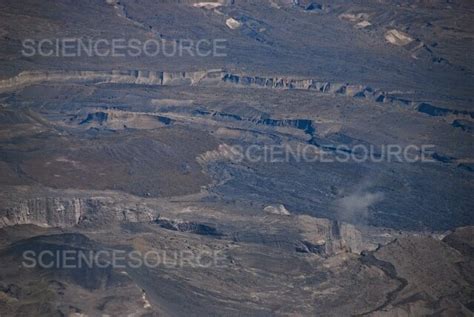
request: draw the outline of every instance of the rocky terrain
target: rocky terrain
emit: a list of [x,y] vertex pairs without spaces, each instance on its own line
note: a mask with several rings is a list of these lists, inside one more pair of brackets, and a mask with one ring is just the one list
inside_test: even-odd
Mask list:
[[[194,0],[19,1],[0,0],[0,289],[0,316],[472,316],[474,311],[474,122],[473,93],[474,5],[469,1],[424,1]],[[61,55],[62,44],[55,47],[54,39],[161,41],[164,52],[156,55]],[[428,161],[387,160],[387,144],[412,149],[409,155],[421,156],[420,148],[429,144]],[[294,154],[269,158],[263,149],[311,149],[329,161],[303,159]],[[199,55],[199,40],[218,41],[221,54]],[[47,39],[53,42],[42,47],[53,54],[25,54],[25,41],[33,46]],[[185,53],[164,54],[167,49],[188,43]],[[373,150],[371,160],[362,160],[361,147]],[[252,155],[242,156],[246,149],[257,149]],[[344,155],[354,158],[343,162],[335,159]],[[41,259],[52,265],[38,265]]]

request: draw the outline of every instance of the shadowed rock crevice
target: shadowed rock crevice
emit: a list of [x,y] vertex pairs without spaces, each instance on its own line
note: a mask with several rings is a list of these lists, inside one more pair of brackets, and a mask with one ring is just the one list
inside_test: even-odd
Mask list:
[[191,222],[187,222],[172,220],[164,218],[156,218],[153,223],[154,223],[165,229],[175,231],[190,233],[218,238],[225,235],[219,231],[216,227],[206,224]]
[[474,118],[474,112],[465,110],[456,110],[450,109],[434,106],[428,103],[422,103],[417,106],[417,110],[422,113],[424,113],[430,116],[440,116],[457,115],[470,116],[468,117]]

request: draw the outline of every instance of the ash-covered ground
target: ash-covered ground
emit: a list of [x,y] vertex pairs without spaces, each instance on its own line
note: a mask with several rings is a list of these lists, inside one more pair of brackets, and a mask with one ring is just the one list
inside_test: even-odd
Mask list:
[[474,4],[470,1],[400,1],[220,0],[216,1],[176,0],[97,0],[71,1],[0,0],[0,312],[2,316],[472,316],[474,309],[474,109],[472,105],[474,96]]

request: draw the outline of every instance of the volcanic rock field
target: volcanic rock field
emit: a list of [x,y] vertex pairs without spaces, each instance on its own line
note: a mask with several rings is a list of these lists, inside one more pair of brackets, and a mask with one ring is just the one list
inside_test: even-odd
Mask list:
[[[474,312],[474,59],[474,3],[470,1],[369,0],[365,1],[255,0],[184,1],[152,0],[0,0],[0,277],[0,316],[472,316]],[[219,39],[221,54],[188,54],[120,56],[64,56],[22,53],[25,41],[64,39],[115,39],[158,40],[169,46]],[[191,256],[184,264],[114,265],[116,254],[139,254],[142,261],[145,253],[184,254]],[[292,155],[277,159],[241,157],[239,150],[252,149],[309,149],[325,155],[327,161],[302,159]],[[417,150],[429,146],[428,161],[386,160],[387,144]],[[62,257],[67,253],[101,253],[100,265],[65,266]],[[24,265],[42,251],[59,261],[50,266]],[[361,160],[361,147],[374,150],[372,160]],[[210,265],[193,265],[196,256]],[[354,160],[337,161],[343,155]]]

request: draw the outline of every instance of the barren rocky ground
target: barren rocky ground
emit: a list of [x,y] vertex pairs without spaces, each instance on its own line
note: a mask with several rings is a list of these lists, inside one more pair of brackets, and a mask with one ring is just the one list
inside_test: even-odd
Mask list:
[[[95,0],[0,0],[0,316],[472,316],[474,311],[474,121],[473,94],[474,4],[470,1],[397,1],[221,0],[217,1]],[[191,53],[116,55],[61,54],[64,43],[47,42],[42,55],[38,44],[47,39],[159,41],[169,47],[191,43]],[[236,148],[309,148],[324,152],[329,161],[314,161],[288,156],[276,160],[236,158]],[[429,144],[429,162],[383,159],[387,144],[417,150]],[[67,253],[102,254],[93,265],[64,265]],[[196,55],[200,39],[212,46],[219,40],[221,54]],[[145,265],[147,251],[161,254],[160,265]],[[141,266],[130,260],[117,265],[115,256],[136,254]],[[372,160],[359,160],[361,147],[373,149]],[[48,265],[27,265],[45,253]],[[330,159],[349,154],[356,158],[343,162]],[[178,263],[172,255],[188,256]]]

